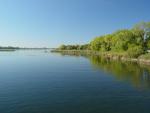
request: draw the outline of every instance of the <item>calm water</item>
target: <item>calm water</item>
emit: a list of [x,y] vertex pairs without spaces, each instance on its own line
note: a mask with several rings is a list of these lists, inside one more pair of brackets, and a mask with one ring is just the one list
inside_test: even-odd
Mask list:
[[49,53],[45,53],[44,50],[36,51],[31,50],[25,51],[21,51],[9,52],[0,52],[0,113],[150,113],[150,67],[146,66],[141,66],[134,63],[125,63],[110,61],[102,58],[90,56],[82,57],[78,56],[67,56],[59,54]]

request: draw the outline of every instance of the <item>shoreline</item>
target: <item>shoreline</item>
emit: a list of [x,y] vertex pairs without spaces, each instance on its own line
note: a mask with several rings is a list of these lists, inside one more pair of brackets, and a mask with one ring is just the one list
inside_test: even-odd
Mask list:
[[145,55],[147,54],[143,54],[136,58],[132,58],[122,55],[124,54],[118,53],[119,54],[115,53],[103,52],[92,51],[88,50],[58,50],[54,49],[56,50],[51,50],[52,53],[60,53],[66,55],[74,55],[79,56],[88,55],[93,56],[91,55],[103,57],[107,59],[116,60],[131,62],[136,62],[140,64],[150,65],[150,59],[142,58],[141,56]]
[[16,49],[0,49],[0,52],[4,52],[11,51],[9,52],[13,51],[16,51]]

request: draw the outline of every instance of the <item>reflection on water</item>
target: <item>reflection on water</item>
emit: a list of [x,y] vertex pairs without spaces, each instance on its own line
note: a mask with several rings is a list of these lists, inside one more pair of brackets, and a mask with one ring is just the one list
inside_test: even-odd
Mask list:
[[[6,52],[0,53],[0,113],[102,113],[149,113],[150,97],[149,76],[150,70],[148,66],[142,66],[135,63],[113,61],[96,56],[87,56],[79,54],[77,55],[78,57],[67,56],[63,57],[56,53],[54,54],[47,53],[43,50],[20,50],[13,52]],[[74,56],[77,54],[72,54]],[[147,90],[140,90],[145,89]]]
[[97,69],[104,70],[104,71],[112,73],[111,75],[112,75],[118,80],[131,82],[130,83],[133,85],[138,88],[150,88],[150,68],[147,66],[143,66],[138,64],[134,62],[126,62],[116,61],[112,60],[97,56],[92,56],[88,57],[90,61],[94,68],[95,67]]
[[66,55],[80,57],[78,56],[82,56],[88,58],[93,67],[98,70],[102,70],[108,73],[112,73],[110,75],[114,76],[116,79],[117,80],[124,81],[128,82],[135,87],[141,89],[150,89],[150,67],[146,65],[141,65],[135,62],[128,62],[117,60],[113,60],[98,56],[94,56],[81,54],[79,53],[69,54],[61,53],[62,56]]

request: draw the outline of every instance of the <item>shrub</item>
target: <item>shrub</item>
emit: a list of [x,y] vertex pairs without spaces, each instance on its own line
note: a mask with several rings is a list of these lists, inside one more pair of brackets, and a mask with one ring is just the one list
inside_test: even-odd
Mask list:
[[127,51],[128,56],[131,57],[137,58],[138,56],[144,53],[144,50],[142,46],[138,46],[133,44],[131,45],[130,46]]
[[150,49],[150,40],[148,40],[147,44],[147,48]]

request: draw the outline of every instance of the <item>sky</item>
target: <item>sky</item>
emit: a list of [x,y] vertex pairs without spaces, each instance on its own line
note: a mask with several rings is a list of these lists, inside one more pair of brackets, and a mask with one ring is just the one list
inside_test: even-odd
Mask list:
[[114,32],[119,29],[123,29],[130,28],[135,24],[142,21],[150,21],[150,12],[149,14],[150,9],[149,4],[150,6],[150,0],[0,0],[0,46],[9,46],[32,47],[57,47],[62,44],[83,44],[88,43],[97,36],[103,35]]

